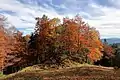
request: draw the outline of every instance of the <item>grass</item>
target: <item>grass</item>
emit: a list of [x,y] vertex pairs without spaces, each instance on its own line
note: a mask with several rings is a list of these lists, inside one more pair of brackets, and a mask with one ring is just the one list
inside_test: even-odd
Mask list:
[[5,76],[1,71],[0,73],[0,77],[4,77]]
[[82,64],[77,65],[79,64],[76,64],[77,66],[68,67],[56,69],[57,68],[46,68],[48,67],[44,68],[44,69],[37,65],[25,68],[22,70],[16,73],[11,74],[0,78],[0,80],[120,80],[120,72],[119,68],[118,70],[115,70],[112,68],[105,67],[92,65],[84,64],[80,65]]
[[120,71],[118,70],[114,70],[114,69],[110,67],[111,68],[105,67],[92,65],[86,64],[81,64],[67,60],[65,60],[64,63],[66,65],[62,66],[52,65],[48,67],[46,66],[40,65],[36,65],[27,67],[22,70],[12,74],[8,75],[5,76],[5,75],[0,78],[0,80],[120,80]]

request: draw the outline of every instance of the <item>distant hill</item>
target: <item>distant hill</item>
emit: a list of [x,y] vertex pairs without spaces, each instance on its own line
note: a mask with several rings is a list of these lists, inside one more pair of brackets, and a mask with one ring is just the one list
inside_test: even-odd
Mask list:
[[[108,43],[108,44],[119,43],[120,43],[120,38],[109,38],[107,39],[106,39]],[[104,39],[100,39],[102,40],[103,43],[104,41]]]

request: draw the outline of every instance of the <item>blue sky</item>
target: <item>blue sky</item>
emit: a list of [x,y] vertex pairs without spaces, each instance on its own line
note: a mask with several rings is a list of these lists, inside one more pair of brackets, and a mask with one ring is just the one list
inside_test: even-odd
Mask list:
[[34,18],[39,16],[40,17],[44,14],[48,15],[50,18],[57,17],[61,19],[64,17],[68,17],[72,18],[73,17],[77,14],[81,14],[80,15],[85,21],[87,23],[92,27],[95,27],[100,32],[101,38],[120,38],[120,0],[0,0],[0,14],[5,15],[8,19],[9,22],[14,25],[17,29],[21,31],[25,34],[29,34],[29,33],[33,32],[34,28],[36,22]]

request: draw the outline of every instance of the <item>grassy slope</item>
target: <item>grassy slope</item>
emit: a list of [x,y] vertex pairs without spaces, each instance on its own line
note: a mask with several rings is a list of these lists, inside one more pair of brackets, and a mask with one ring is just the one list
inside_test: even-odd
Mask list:
[[111,68],[107,68],[98,66],[85,65],[81,65],[77,67],[76,67],[56,69],[54,68],[48,68],[50,69],[46,68],[42,69],[38,67],[32,66],[33,67],[28,67],[24,69],[23,70],[18,72],[4,77],[0,79],[1,80],[120,80],[120,72],[119,70],[115,70]]

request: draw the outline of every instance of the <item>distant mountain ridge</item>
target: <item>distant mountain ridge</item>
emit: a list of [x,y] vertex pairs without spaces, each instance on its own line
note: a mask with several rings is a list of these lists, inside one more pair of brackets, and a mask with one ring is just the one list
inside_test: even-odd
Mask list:
[[[106,39],[108,43],[108,44],[119,43],[120,43],[120,38],[109,38],[107,39]],[[104,41],[104,39],[100,39],[102,40],[103,43]]]

